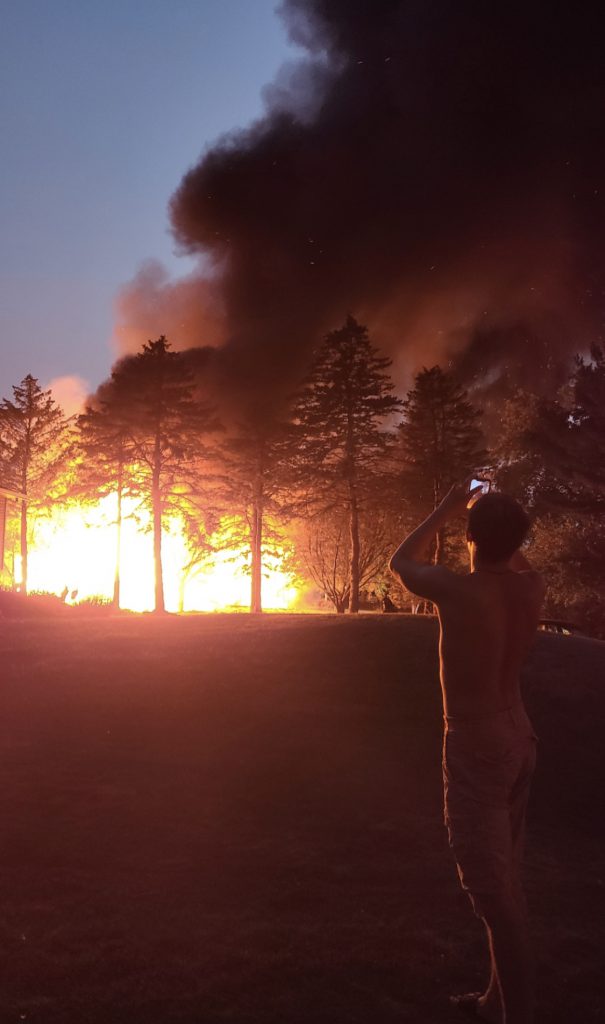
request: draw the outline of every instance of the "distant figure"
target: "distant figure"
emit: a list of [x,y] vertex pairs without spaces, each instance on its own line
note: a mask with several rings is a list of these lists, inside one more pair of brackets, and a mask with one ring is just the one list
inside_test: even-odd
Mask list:
[[[536,738],[522,702],[519,675],[537,630],[545,584],[519,550],[530,528],[526,512],[508,495],[492,492],[469,504],[481,487],[470,490],[468,484],[452,487],[437,509],[403,541],[390,560],[390,568],[411,592],[436,604],[440,622],[440,669],[444,714],[443,764],[445,819],[462,886],[468,892],[475,911],[487,927],[492,972],[486,991],[451,997],[452,1004],[486,1021],[526,1024],[533,1022],[533,964],[525,903],[520,874],[526,805],[536,757]],[[437,530],[470,507],[466,534],[470,557],[470,574],[456,574],[443,566],[424,564],[423,557]]]
[[61,593],[60,597],[63,602],[65,602],[67,598],[69,593],[69,590],[68,586],[65,586]]
[[387,593],[382,599],[382,609],[383,613],[395,613],[399,610]]

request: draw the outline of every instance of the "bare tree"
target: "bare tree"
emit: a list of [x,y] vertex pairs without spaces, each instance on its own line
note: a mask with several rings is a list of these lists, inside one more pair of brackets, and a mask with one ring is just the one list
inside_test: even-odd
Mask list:
[[[350,602],[350,585],[351,537],[348,517],[346,511],[337,510],[319,514],[302,522],[300,529],[299,554],[303,569],[340,614],[345,612]],[[360,519],[359,570],[359,592],[364,591],[382,577],[390,554],[394,545],[391,519],[387,509],[365,510]]]

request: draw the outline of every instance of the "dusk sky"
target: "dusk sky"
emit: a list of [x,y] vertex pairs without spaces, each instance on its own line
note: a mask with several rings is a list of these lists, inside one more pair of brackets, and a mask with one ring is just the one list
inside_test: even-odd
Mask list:
[[1,205],[2,243],[0,254],[1,397],[10,396],[12,386],[30,372],[44,384],[75,374],[93,388],[107,375],[116,354],[111,345],[114,300],[120,288],[134,276],[146,260],[160,260],[176,277],[188,272],[192,262],[176,255],[166,208],[184,173],[219,134],[247,124],[263,112],[262,88],[293,53],[271,0],[38,0],[3,1],[0,43]]

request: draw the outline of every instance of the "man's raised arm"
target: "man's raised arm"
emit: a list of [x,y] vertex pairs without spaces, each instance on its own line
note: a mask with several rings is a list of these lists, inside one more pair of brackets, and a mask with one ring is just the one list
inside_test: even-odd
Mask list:
[[451,589],[456,577],[454,573],[442,566],[429,565],[425,561],[427,550],[436,533],[452,518],[465,513],[468,503],[482,487],[477,487],[470,491],[468,481],[461,485],[454,485],[438,506],[400,545],[394,553],[389,564],[390,571],[400,579],[406,588],[416,595],[435,601],[446,595]]

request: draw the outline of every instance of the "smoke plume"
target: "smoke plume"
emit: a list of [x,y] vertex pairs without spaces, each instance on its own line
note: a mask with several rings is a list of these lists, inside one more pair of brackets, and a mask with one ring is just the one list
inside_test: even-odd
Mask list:
[[66,417],[71,417],[77,415],[83,411],[89,390],[89,385],[87,381],[76,375],[66,375],[52,379],[49,383],[44,385],[44,389],[52,391],[52,398],[61,408]]
[[[305,58],[283,69],[265,94],[267,114],[250,128],[224,137],[186,174],[170,205],[174,234],[183,251],[200,255],[214,267],[210,280],[185,282],[186,308],[197,311],[183,336],[189,345],[220,344],[226,377],[251,394],[281,394],[304,365],[311,347],[322,333],[341,324],[348,311],[369,325],[373,337],[394,356],[400,380],[423,364],[450,362],[464,370],[469,380],[505,378],[552,387],[563,360],[603,336],[604,180],[602,18],[598,5],[436,0],[285,0],[280,10],[292,40],[307,50]],[[170,332],[171,296],[166,317],[146,333]]]
[[163,334],[169,338],[173,348],[179,350],[205,345],[213,347],[220,345],[226,340],[226,327],[219,286],[217,282],[196,273],[176,281],[171,281],[167,272],[158,261],[150,260],[140,270],[133,280],[122,288],[116,299],[114,339],[119,355],[131,354],[140,350],[142,344]]

